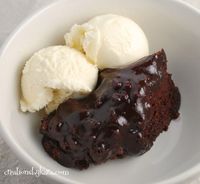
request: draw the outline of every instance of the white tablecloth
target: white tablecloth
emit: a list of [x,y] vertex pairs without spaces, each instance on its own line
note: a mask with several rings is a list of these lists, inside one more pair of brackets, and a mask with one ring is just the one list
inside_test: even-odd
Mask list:
[[[26,17],[30,14],[43,6],[44,6],[56,0],[0,0],[0,45],[15,27]],[[16,170],[17,167],[21,169],[25,169],[22,163],[20,163],[13,152],[11,152],[9,148],[1,138],[0,139],[0,184],[48,184],[34,176],[28,176],[24,175],[16,176],[8,176],[4,175],[4,171],[8,169],[15,170]],[[190,3],[194,6],[200,9],[200,0],[184,0]],[[198,178],[194,178],[194,180],[191,184],[200,184],[200,177]]]

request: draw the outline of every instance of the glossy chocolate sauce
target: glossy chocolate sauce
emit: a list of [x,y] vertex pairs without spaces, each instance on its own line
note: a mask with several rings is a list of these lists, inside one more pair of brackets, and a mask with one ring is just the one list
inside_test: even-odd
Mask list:
[[47,153],[64,166],[82,169],[89,167],[90,163],[98,164],[106,161],[110,159],[121,158],[127,155],[141,154],[150,149],[155,139],[162,131],[166,130],[171,120],[177,118],[179,114],[178,112],[180,105],[180,94],[177,87],[175,87],[170,74],[167,73],[167,62],[164,50],[144,58],[135,63],[121,69],[105,69],[100,72],[97,87],[90,95],[83,99],[69,99],[58,107],[58,109],[42,121],[41,128],[41,132],[44,136],[42,143]]

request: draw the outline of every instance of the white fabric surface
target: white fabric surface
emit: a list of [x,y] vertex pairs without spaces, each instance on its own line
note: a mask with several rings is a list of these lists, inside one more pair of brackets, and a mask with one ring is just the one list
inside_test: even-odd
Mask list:
[[[50,3],[55,1],[57,0],[0,0],[0,28],[1,26],[0,33],[0,45],[15,27],[26,17],[33,12]],[[10,151],[10,149],[0,137],[0,184],[47,184],[39,178],[32,176],[21,175],[19,176],[5,176],[3,172],[8,169],[11,169],[16,170],[16,167],[19,167],[21,170],[25,168],[23,164],[16,158],[15,154]],[[183,0],[190,3],[194,6],[200,9],[200,0]],[[198,178],[194,178],[194,180],[191,184],[200,184],[200,177]]]

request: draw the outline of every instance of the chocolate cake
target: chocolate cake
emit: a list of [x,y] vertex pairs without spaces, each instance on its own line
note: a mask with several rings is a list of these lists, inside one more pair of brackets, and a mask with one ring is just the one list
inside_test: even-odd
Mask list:
[[150,149],[158,135],[162,132],[167,130],[171,120],[175,119],[179,116],[180,98],[180,94],[178,89],[174,84],[171,78],[171,74],[167,74],[167,62],[164,49],[154,54],[146,57],[130,65],[121,69],[105,69],[100,72],[97,87],[90,95],[83,99],[69,99],[58,107],[58,109],[42,120],[40,131],[44,135],[42,141],[43,146],[46,151],[51,157],[64,166],[81,169],[88,168],[90,163],[99,164],[110,159],[122,158],[128,155],[139,155],[144,153]]

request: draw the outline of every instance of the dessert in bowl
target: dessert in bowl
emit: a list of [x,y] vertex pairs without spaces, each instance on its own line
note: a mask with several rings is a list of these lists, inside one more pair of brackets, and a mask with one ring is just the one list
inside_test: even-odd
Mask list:
[[[198,145],[194,140],[198,139],[198,113],[194,113],[193,108],[198,110],[198,85],[193,83],[193,79],[198,77],[198,59],[199,35],[198,28],[194,29],[195,23],[188,21],[192,18],[194,22],[198,20],[199,14],[192,9],[176,1],[165,2],[143,1],[138,2],[132,1],[122,5],[119,1],[116,2],[108,1],[106,7],[103,1],[96,1],[95,3],[90,1],[84,1],[84,5],[88,5],[87,11],[83,10],[75,15],[73,10],[66,13],[66,7],[75,9],[81,6],[83,2],[79,2],[59,1],[28,21],[19,31],[14,34],[3,50],[1,57],[1,68],[8,72],[1,72],[1,81],[2,85],[1,96],[1,101],[4,107],[1,113],[1,117],[2,133],[7,141],[15,151],[23,160],[36,167],[41,166],[53,170],[62,170],[67,168],[61,166],[51,159],[44,151],[40,143],[41,139],[38,132],[41,118],[36,115],[20,113],[18,103],[19,99],[17,95],[19,88],[20,74],[25,61],[36,51],[41,48],[48,46],[62,43],[64,33],[75,23],[82,23],[92,17],[104,13],[113,13],[123,15],[131,18],[137,22],[143,29],[149,41],[151,54],[163,47],[167,53],[169,63],[169,70],[173,75],[174,82],[180,89],[182,97],[181,118],[177,120],[179,122],[172,122],[168,132],[160,136],[152,149],[141,157],[126,158],[121,160],[110,161],[104,164],[98,166],[92,167],[85,171],[79,172],[72,169],[68,169],[71,175],[67,176],[56,175],[47,177],[60,182],[83,183],[120,183],[121,180],[126,183],[130,183],[134,180],[138,183],[151,183],[172,181],[173,182],[181,182],[185,177],[179,175],[186,171],[188,177],[197,172],[196,162],[198,164],[198,157],[199,149]],[[151,13],[147,13],[151,8],[155,9]],[[184,16],[178,12],[185,12]],[[138,176],[145,173],[145,177]],[[40,25],[40,29],[34,28]],[[182,51],[188,50],[186,54]],[[174,13],[169,14],[169,10]],[[191,44],[196,46],[191,48]],[[120,178],[115,176],[120,175]],[[113,9],[113,2],[115,5]]]

